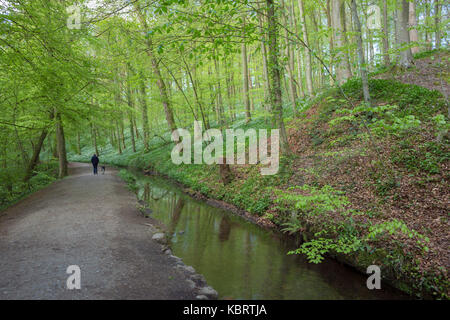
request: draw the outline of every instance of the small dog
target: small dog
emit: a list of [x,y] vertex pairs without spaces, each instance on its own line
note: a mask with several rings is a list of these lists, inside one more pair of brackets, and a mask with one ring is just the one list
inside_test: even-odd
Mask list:
[[106,167],[105,166],[101,166],[101,170],[102,174],[105,174]]

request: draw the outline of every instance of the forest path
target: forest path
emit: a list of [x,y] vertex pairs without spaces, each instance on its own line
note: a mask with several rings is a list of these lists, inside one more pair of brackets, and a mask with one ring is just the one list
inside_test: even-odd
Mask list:
[[[117,170],[107,168],[105,175],[93,176],[90,164],[71,163],[69,171],[70,175],[35,193],[0,214],[0,299],[195,299],[195,294],[186,284],[187,275],[179,268],[175,268],[175,262],[161,251],[160,245],[151,239],[152,235],[136,207],[136,196],[127,190],[126,185],[117,175]],[[69,276],[66,272],[68,265],[78,265],[81,270],[81,290],[67,290],[66,281]]]

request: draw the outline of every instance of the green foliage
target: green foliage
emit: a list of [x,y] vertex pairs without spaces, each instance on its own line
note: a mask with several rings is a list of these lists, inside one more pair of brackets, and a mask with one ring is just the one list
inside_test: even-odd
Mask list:
[[323,261],[326,254],[330,252],[336,253],[347,254],[357,251],[361,249],[361,240],[355,236],[339,235],[336,239],[326,238],[320,238],[314,239],[308,242],[303,243],[300,248],[288,252],[288,254],[305,254],[309,262],[317,264]]
[[436,49],[425,51],[424,51],[414,54],[414,58],[417,59],[421,59],[435,56],[437,53],[444,52],[448,52],[448,49],[444,49],[446,48],[442,49]]
[[[334,189],[330,186],[326,185],[321,188],[306,185],[299,187],[291,187],[286,190],[275,190],[276,197],[275,202],[280,210],[290,210],[294,208],[302,214],[311,215],[321,215],[331,211],[335,211],[349,204],[347,197],[343,196],[343,192]],[[293,193],[295,192],[301,192],[299,193]]]
[[31,178],[27,182],[23,182],[23,174],[21,171],[22,167],[13,167],[0,170],[0,181],[2,182],[0,185],[0,210],[7,207],[28,195],[36,191],[45,187],[55,181],[58,175],[58,163],[54,160],[49,162],[42,162],[36,167]]
[[366,236],[368,240],[379,240],[388,235],[392,235],[401,233],[407,236],[408,238],[416,240],[417,246],[421,248],[425,252],[430,251],[426,244],[429,242],[429,238],[424,236],[420,234],[416,231],[409,228],[404,222],[397,219],[391,219],[393,220],[383,222],[370,226],[369,232]]
[[[432,91],[420,86],[406,84],[393,80],[369,79],[369,89],[371,93],[371,97],[374,101],[374,104],[381,103],[391,105],[395,104],[398,108],[395,115],[400,118],[411,115],[421,120],[429,119],[434,115],[438,113],[446,114],[446,105],[445,100],[440,92],[436,91]],[[362,87],[361,80],[353,77],[342,86],[343,89],[346,94],[357,101],[362,101]]]
[[392,162],[403,165],[409,170],[413,172],[417,172],[421,171],[432,174],[440,173],[440,163],[446,162],[450,158],[444,143],[434,142],[432,141],[426,142],[417,146],[411,145],[410,140],[405,140],[393,149],[392,156]]

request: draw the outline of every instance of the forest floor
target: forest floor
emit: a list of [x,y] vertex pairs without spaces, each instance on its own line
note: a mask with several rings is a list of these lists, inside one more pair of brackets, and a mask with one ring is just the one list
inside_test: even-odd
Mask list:
[[430,90],[436,90],[441,92],[444,96],[448,98],[450,93],[450,86],[448,82],[450,76],[449,72],[450,68],[450,55],[446,50],[441,52],[438,52],[430,56],[414,60],[414,66],[409,70],[401,72],[390,72],[381,74],[374,77],[376,79],[391,79],[405,83],[412,84],[424,87]]
[[[0,299],[195,299],[194,289],[189,286],[187,281],[189,274],[185,269],[176,267],[175,260],[161,251],[161,245],[151,239],[152,233],[137,208],[136,197],[127,188],[114,169],[108,169],[105,175],[93,176],[89,164],[70,164],[70,177],[56,182],[24,199],[0,214],[0,223]],[[81,270],[81,290],[67,290],[66,281],[69,276],[66,271],[70,265],[78,265]]]

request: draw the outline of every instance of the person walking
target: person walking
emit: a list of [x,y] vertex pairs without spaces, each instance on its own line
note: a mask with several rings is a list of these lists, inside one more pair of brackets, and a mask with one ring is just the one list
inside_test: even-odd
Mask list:
[[98,175],[97,169],[99,161],[99,159],[95,153],[91,159],[91,160],[93,167],[94,175]]

